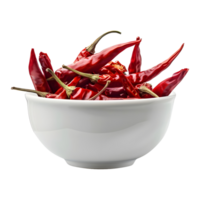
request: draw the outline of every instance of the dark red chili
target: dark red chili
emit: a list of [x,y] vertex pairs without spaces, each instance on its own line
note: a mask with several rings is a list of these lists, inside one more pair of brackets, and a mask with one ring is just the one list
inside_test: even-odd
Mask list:
[[[126,98],[127,96],[127,94],[123,87],[107,87],[104,92],[105,95],[109,97],[119,97]],[[103,86],[100,84],[96,83],[93,85],[94,84],[89,84],[87,85],[87,89],[93,90],[93,91],[97,92],[101,90],[102,90]]]
[[157,94],[157,95],[161,97],[166,96],[168,96],[179,83],[180,83],[187,73],[189,69],[187,68],[183,69],[181,69],[181,70],[173,74],[172,77],[170,77],[164,80],[157,85],[153,90],[153,92]]
[[80,99],[84,100],[89,99],[94,99],[98,96],[105,90],[109,83],[109,80],[102,90],[98,93],[95,92],[91,90],[86,89],[73,86],[68,86],[63,83],[54,73],[52,70],[48,69],[47,68],[47,72],[49,72],[52,76],[59,84],[64,89],[66,94],[69,99]]
[[[70,68],[83,72],[96,73],[100,68],[104,66],[120,53],[124,50],[140,42],[140,40],[136,40],[138,41],[133,41],[121,44],[116,45],[108,48],[87,58],[83,58],[79,61],[75,63],[68,65]],[[64,82],[73,80],[71,79],[77,75],[73,72],[69,70],[63,68],[60,68],[54,73]]]
[[51,90],[46,80],[39,67],[34,50],[35,49],[31,49],[30,59],[29,64],[29,73],[33,83],[35,90],[43,92],[51,92]]
[[130,97],[133,97],[140,98],[140,95],[139,94],[132,84],[127,78],[124,73],[123,73],[118,69],[113,67],[113,69],[111,70],[116,71],[116,73],[120,76],[120,80],[125,90]]
[[[54,71],[52,65],[51,66],[51,61],[49,57],[46,53],[40,52],[39,56],[39,60],[42,67],[42,70],[46,79],[50,78],[52,76],[45,70],[48,68],[52,70],[53,71]],[[50,80],[52,81],[48,81],[48,85],[49,85],[53,93],[55,93],[60,87],[60,85],[54,80]]]
[[141,86],[145,86],[150,90],[152,91],[153,89],[151,84],[147,83],[141,83],[143,84],[139,84],[135,85],[135,89],[138,90],[139,94],[140,94],[141,98],[153,98],[153,96],[147,93],[143,92],[140,91]]
[[95,52],[95,48],[98,42],[106,35],[110,33],[116,33],[121,34],[121,32],[117,31],[110,31],[105,33],[99,37],[90,45],[82,50],[77,57],[74,62],[74,63],[77,62],[83,58],[86,58],[94,54]]
[[127,76],[127,77],[133,85],[142,83],[147,82],[155,77],[168,67],[174,60],[179,54],[181,51],[184,45],[183,43],[182,45],[173,55],[163,62],[152,68],[151,69],[136,73],[128,75]]
[[101,68],[98,72],[98,74],[112,74],[116,72],[112,72],[112,67],[114,67],[118,69],[122,72],[125,73],[127,71],[125,66],[120,63],[119,61],[114,61],[116,62],[110,62],[105,66]]
[[[68,67],[69,66],[63,66],[63,68],[67,69],[71,71],[72,71],[78,75],[89,78],[91,82],[95,83],[99,83],[100,84],[105,85],[108,80],[111,81],[111,84],[114,83],[115,87],[120,86],[121,86],[121,83],[119,74],[115,73],[116,74],[111,73],[113,74],[101,74],[103,75],[94,74],[84,73]],[[110,68],[113,72],[115,68],[116,67],[111,66],[110,65]]]
[[[131,59],[128,70],[129,71],[129,75],[130,74],[136,73],[141,71],[142,57],[141,59],[140,49],[139,45],[141,44],[139,43],[135,45],[133,51]],[[140,40],[140,37],[137,37],[136,40]]]

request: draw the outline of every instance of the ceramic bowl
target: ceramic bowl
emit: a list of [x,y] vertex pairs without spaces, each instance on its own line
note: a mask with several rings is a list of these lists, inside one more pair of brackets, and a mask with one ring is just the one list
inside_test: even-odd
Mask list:
[[134,100],[113,100],[107,101],[75,100],[65,100],[41,98],[28,92],[26,96],[28,107],[28,112],[31,125],[34,132],[43,145],[53,153],[62,158],[70,165],[83,168],[104,169],[124,167],[132,165],[136,159],[148,153],[160,142],[167,130],[172,112],[175,96],[175,92],[168,97]]

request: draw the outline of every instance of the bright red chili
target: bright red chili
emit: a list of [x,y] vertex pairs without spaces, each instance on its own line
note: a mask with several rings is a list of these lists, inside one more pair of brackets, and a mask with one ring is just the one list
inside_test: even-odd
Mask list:
[[[65,91],[66,94],[69,99],[77,99],[82,100],[80,99],[84,100],[89,99],[95,96],[96,94],[97,96],[97,92],[95,92],[91,90],[86,89],[73,86],[68,86],[63,83],[54,73],[52,70],[48,69],[47,68],[47,72],[49,72],[52,76],[61,86]],[[98,95],[99,95],[105,90],[105,86],[102,90],[103,91],[100,91]],[[109,84],[108,82],[107,85]]]
[[168,96],[179,83],[180,83],[187,73],[189,69],[187,68],[183,69],[181,69],[181,70],[173,74],[172,77],[170,77],[164,80],[157,85],[153,90],[153,92],[157,94],[157,95],[161,97],[166,96]]
[[43,92],[51,92],[51,90],[46,80],[39,67],[34,50],[35,49],[31,49],[30,59],[29,64],[29,73],[33,83],[35,90]]
[[[130,74],[136,73],[141,71],[142,57],[141,59],[140,49],[139,45],[141,44],[139,43],[137,44],[136,44],[133,50],[132,56],[131,59],[128,70],[129,71],[129,75]],[[140,37],[137,37],[136,40],[140,40]]]
[[95,52],[95,48],[98,42],[106,35],[110,33],[116,33],[121,34],[121,32],[117,31],[110,31],[105,33],[99,37],[90,45],[82,50],[77,57],[74,62],[74,63],[77,62],[83,58],[86,58],[94,54]]
[[163,62],[152,68],[151,69],[136,73],[128,75],[127,76],[127,77],[133,85],[138,84],[142,83],[147,82],[155,77],[168,67],[174,60],[179,54],[181,51],[184,45],[183,43],[182,46],[171,56],[166,60]]
[[[96,73],[100,68],[104,66],[120,53],[124,50],[140,42],[140,40],[136,41],[133,41],[121,44],[116,45],[108,48],[87,58],[83,58],[79,61],[75,63],[68,65],[71,68],[79,71],[84,72]],[[71,71],[66,69],[60,68],[55,73],[63,82],[73,80],[71,79],[77,75],[75,73]]]
[[120,80],[125,90],[130,97],[133,97],[140,98],[140,95],[139,94],[132,84],[125,75],[126,74],[122,73],[119,69],[113,67],[113,69],[111,70],[116,71],[116,73],[120,76]]

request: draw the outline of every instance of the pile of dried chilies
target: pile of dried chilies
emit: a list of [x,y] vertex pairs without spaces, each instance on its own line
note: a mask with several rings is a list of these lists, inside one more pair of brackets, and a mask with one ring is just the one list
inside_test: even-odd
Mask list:
[[[139,47],[141,40],[138,36],[135,41],[120,44],[107,48],[100,52],[95,54],[95,48],[97,44],[101,39],[101,38],[110,33],[121,33],[117,31],[110,31],[105,33],[98,38],[89,46],[81,51],[73,63],[69,65],[64,65],[59,69],[54,72],[50,59],[46,53],[41,52],[39,55],[39,61],[43,70],[41,72],[33,48],[31,51],[29,66],[29,73],[33,83],[35,90],[25,89],[13,87],[11,89],[37,93],[41,97],[60,99],[96,100],[120,100],[131,99],[154,98],[168,96],[172,91],[181,81],[187,73],[189,69],[182,69],[163,81],[153,88],[149,81],[155,77],[167,68],[179,54],[183,48],[184,44],[172,55],[165,61],[145,71],[141,71],[141,66],[142,60]],[[112,60],[119,54],[130,46],[134,46],[132,55],[128,69],[129,74],[126,76],[127,69],[119,61],[113,62]]]

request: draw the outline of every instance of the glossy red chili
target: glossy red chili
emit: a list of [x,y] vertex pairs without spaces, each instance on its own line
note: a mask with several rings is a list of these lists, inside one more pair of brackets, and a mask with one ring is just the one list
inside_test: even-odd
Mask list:
[[97,48],[98,46],[105,37],[111,34],[116,34],[120,35],[125,34],[122,31],[118,30],[108,30],[99,35],[90,42],[87,46],[80,49],[74,58],[71,62],[76,62],[82,59],[82,58],[86,58],[96,53],[97,52]]
[[112,33],[117,33],[121,34],[121,32],[117,31],[110,31],[105,33],[99,37],[90,45],[82,50],[77,57],[74,62],[74,63],[77,62],[83,58],[86,58],[94,54],[95,52],[95,48],[99,41],[106,35]]
[[154,97],[149,94],[144,92],[142,92],[140,90],[141,86],[146,86],[148,89],[152,91],[153,89],[152,90],[152,85],[148,83],[141,83],[143,84],[139,84],[135,85],[135,89],[137,90],[140,95],[141,98],[152,98]]
[[116,71],[116,73],[120,76],[120,80],[125,90],[130,97],[135,97],[140,98],[140,95],[139,94],[132,84],[127,78],[124,73],[123,73],[118,69],[113,67],[113,69],[111,70]]
[[35,90],[43,92],[51,92],[51,90],[46,80],[39,67],[34,50],[35,49],[31,49],[30,59],[29,64],[29,73],[33,83]]
[[153,92],[157,94],[157,95],[161,97],[166,96],[167,96],[173,91],[176,86],[180,83],[187,73],[189,69],[187,68],[183,69],[181,69],[181,70],[173,74],[172,77],[170,77],[164,80],[157,85],[153,90]]
[[[139,43],[135,45],[133,51],[131,59],[128,70],[129,71],[129,75],[130,74],[136,73],[141,71],[142,57],[141,59],[140,49],[139,45],[141,44]],[[140,37],[137,37],[136,40],[140,40]]]
[[[121,84],[120,77],[118,73],[107,74],[97,75],[99,74],[94,74],[84,73],[74,69],[70,68],[67,66],[63,66],[63,68],[67,69],[71,71],[72,71],[78,75],[85,77],[90,79],[91,82],[100,84],[105,85],[108,80],[111,81],[111,85],[113,82],[116,88],[119,84],[121,87]],[[111,69],[114,73],[116,71],[113,69],[117,69],[117,70],[119,69],[112,66],[110,66],[110,71]]]
[[112,71],[112,67],[114,67],[118,69],[122,72],[125,73],[127,71],[125,66],[120,63],[119,61],[114,61],[116,62],[110,62],[105,66],[101,68],[98,72],[98,74],[101,74],[99,75],[104,74],[112,74],[116,72]]
[[[120,53],[124,50],[140,42],[141,41],[133,41],[125,43],[116,45],[108,48],[87,58],[83,58],[79,61],[75,63],[69,65],[67,66],[78,71],[85,72],[96,73],[100,68],[104,66]],[[73,80],[71,79],[77,75],[73,72],[69,70],[63,68],[59,68],[55,73],[63,82]]]
[[[51,66],[51,61],[49,57],[46,53],[40,52],[39,57],[40,65],[41,63],[43,73],[46,79],[50,78],[52,76],[45,70],[48,68],[52,70],[53,71],[54,71],[52,65]],[[51,89],[51,90],[54,94],[60,87],[60,85],[54,80],[50,80],[52,81],[48,81],[48,84]]]
[[136,73],[128,75],[127,76],[131,83],[135,85],[138,84],[142,83],[147,82],[155,77],[168,67],[174,60],[179,54],[181,51],[184,45],[183,43],[182,46],[171,56],[166,60],[163,62],[152,68],[151,69]]

